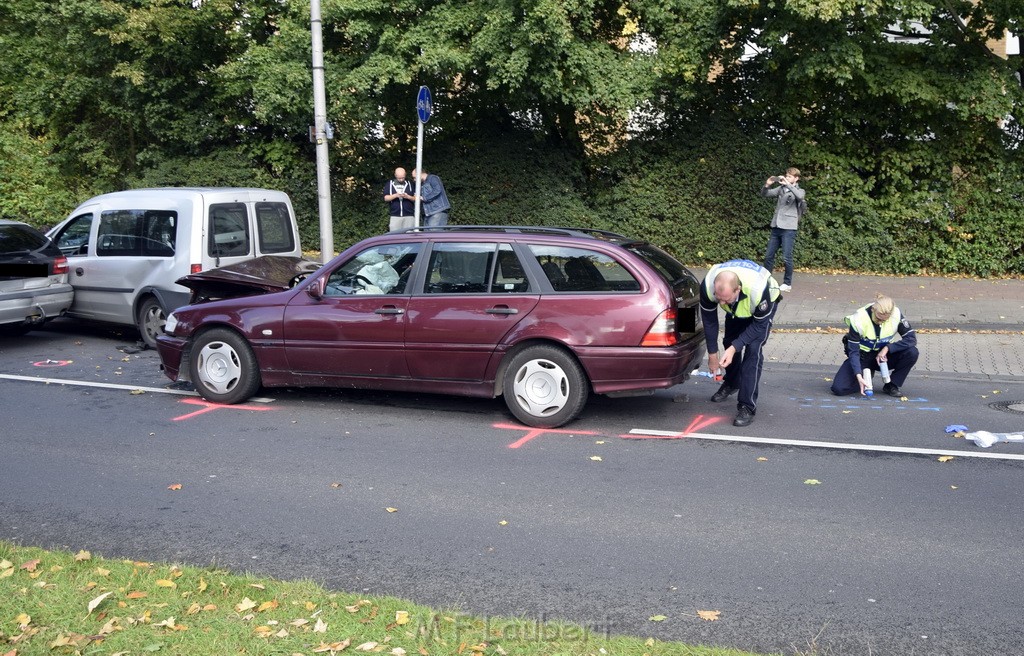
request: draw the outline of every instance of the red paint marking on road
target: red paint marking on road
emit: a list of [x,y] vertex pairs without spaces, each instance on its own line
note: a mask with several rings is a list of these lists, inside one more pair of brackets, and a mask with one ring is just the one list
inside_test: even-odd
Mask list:
[[52,360],[48,359],[44,361],[33,362],[33,366],[38,367],[42,367],[49,368],[66,366],[74,361],[70,360]]
[[203,408],[194,412],[174,418],[174,422],[190,418],[216,410],[221,409],[228,409],[258,411],[268,411],[274,408],[239,405],[219,404],[210,402],[200,399],[188,398],[190,399],[183,399],[180,403],[203,406]]
[[722,420],[722,417],[706,417],[703,415],[697,415],[683,431],[669,435],[647,435],[627,434],[618,436],[623,439],[682,439],[705,428]]
[[591,431],[579,431],[559,429],[529,429],[520,425],[516,425],[496,423],[492,425],[495,428],[507,430],[527,431],[523,437],[508,446],[511,449],[517,449],[537,437],[546,434],[563,434],[586,435],[599,435],[599,433]]

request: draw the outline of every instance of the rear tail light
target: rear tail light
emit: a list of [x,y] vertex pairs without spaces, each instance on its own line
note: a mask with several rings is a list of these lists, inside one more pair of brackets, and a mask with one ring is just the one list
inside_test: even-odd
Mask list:
[[190,267],[190,273],[193,274],[200,273],[202,270],[202,265],[197,263],[193,263]]
[[58,275],[65,274],[69,272],[68,260],[64,255],[56,256],[53,262],[53,267],[52,271],[53,275]]
[[676,325],[677,313],[675,309],[667,309],[659,315],[645,335],[640,346],[661,347],[674,345],[678,342],[676,330]]

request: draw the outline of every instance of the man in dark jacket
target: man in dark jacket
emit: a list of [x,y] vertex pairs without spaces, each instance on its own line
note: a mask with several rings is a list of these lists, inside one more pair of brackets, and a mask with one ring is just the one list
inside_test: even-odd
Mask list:
[[390,217],[389,230],[394,231],[414,227],[416,223],[414,211],[415,188],[412,182],[406,179],[406,170],[400,167],[395,169],[394,178],[384,185],[384,201],[389,203]]

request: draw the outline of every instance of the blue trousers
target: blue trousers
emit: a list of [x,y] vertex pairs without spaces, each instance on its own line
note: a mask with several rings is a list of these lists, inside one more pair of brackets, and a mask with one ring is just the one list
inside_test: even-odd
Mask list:
[[797,229],[785,229],[772,227],[763,267],[772,272],[777,252],[781,245],[785,270],[783,284],[791,285],[793,277],[793,252],[797,233]]
[[425,226],[443,226],[448,224],[449,215],[449,211],[442,211],[425,217]]
[[[724,383],[738,390],[737,409],[745,405],[751,412],[756,414],[759,382],[763,367],[763,347],[771,333],[771,327],[778,304],[773,302],[771,312],[767,319],[768,327],[762,339],[747,344],[742,349],[738,349],[732,362],[725,370]],[[738,319],[727,313],[724,324],[723,344],[726,349],[731,346],[733,341],[741,335],[754,320],[752,318]]]
[[[894,353],[890,353],[887,358],[887,363],[890,370],[890,381],[898,387],[902,387],[912,368],[916,363],[919,357],[919,351],[916,346]],[[860,387],[855,375],[851,369],[847,359],[843,363],[833,379],[831,390],[834,395],[841,396],[860,392]],[[877,359],[878,351],[861,351],[861,369],[868,368],[874,373],[879,370]]]

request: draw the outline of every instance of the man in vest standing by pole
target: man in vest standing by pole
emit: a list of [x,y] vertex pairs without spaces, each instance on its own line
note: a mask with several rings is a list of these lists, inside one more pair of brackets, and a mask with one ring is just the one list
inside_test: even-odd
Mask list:
[[[707,346],[709,368],[714,376],[720,367],[725,369],[724,382],[710,400],[720,402],[738,392],[737,415],[732,425],[741,427],[751,425],[756,413],[759,382],[763,366],[763,347],[769,336],[777,306],[781,296],[778,283],[766,269],[749,260],[732,260],[712,266],[701,285],[700,294],[701,315]],[[719,323],[718,318],[718,307],[722,308],[726,314],[723,341],[724,353],[718,354]]]
[[[849,331],[843,339],[847,359],[833,378],[831,390],[834,395],[847,395],[857,391],[863,396],[872,387],[870,380],[875,371],[882,371],[884,383],[882,391],[887,395],[899,398],[904,395],[901,388],[919,357],[915,331],[890,297],[879,294],[873,304],[862,307],[853,314],[845,318]],[[897,342],[892,341],[898,332],[900,338]]]

